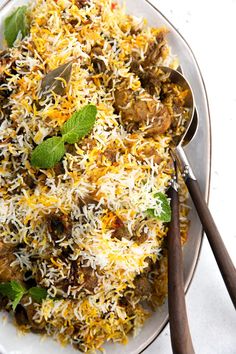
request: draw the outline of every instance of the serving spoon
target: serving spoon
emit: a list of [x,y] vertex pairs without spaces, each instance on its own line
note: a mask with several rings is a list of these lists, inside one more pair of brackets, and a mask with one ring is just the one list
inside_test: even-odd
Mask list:
[[193,346],[188,322],[184,291],[183,255],[182,251],[180,229],[180,223],[178,185],[178,178],[177,163],[175,157],[171,153],[174,167],[174,175],[172,178],[171,184],[168,190],[168,197],[170,198],[171,214],[171,220],[168,226],[167,244],[168,246],[168,297],[169,319],[172,350],[174,354],[195,354]]
[[179,169],[183,176],[188,189],[202,224],[204,230],[209,242],[227,289],[235,308],[236,308],[236,271],[233,263],[225,246],[215,223],[205,200],[193,171],[183,148],[185,146],[193,139],[198,127],[198,119],[197,108],[194,103],[194,97],[190,85],[182,74],[176,70],[162,66],[161,69],[164,73],[169,74],[170,81],[188,89],[188,95],[185,100],[186,108],[188,108],[190,118],[183,134],[179,138],[177,137],[173,151],[177,161]]

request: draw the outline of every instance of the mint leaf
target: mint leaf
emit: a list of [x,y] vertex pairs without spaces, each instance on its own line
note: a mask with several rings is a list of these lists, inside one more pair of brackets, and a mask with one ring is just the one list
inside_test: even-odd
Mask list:
[[148,208],[147,213],[149,217],[156,218],[164,222],[170,222],[171,220],[171,209],[169,201],[166,196],[166,195],[160,192],[158,194],[157,192],[154,196],[157,200],[157,204],[160,205],[161,209],[162,209],[161,213],[158,214],[157,210],[155,209],[149,209]]
[[95,123],[96,119],[97,110],[96,106],[92,105],[87,105],[79,111],[74,113],[70,119],[64,124],[61,130],[63,141],[70,144],[73,144],[88,134],[92,129]]
[[8,297],[9,299],[14,300],[16,294],[14,290],[12,289],[11,282],[7,282],[5,283],[1,283],[0,286],[0,293],[4,296]]
[[70,119],[64,124],[61,130],[62,137],[53,137],[48,139],[44,141],[33,150],[31,157],[31,162],[32,166],[40,168],[51,168],[55,166],[55,164],[61,160],[65,153],[65,148],[64,143],[74,144],[75,143],[89,133],[93,127],[95,123],[96,118],[97,110],[96,106],[92,105],[87,105],[79,111],[74,113]]
[[23,39],[29,32],[29,26],[27,17],[26,12],[27,12],[27,8],[26,6],[22,6],[18,8],[12,13],[12,14],[5,19],[4,24],[4,35],[6,40],[9,47],[12,47],[19,33],[20,31]]
[[14,280],[12,281],[11,282],[11,286],[14,292],[15,291],[17,293],[24,292],[26,291],[24,287],[18,282]]
[[14,312],[17,306],[20,302],[24,294],[24,291],[23,293],[21,292],[17,293],[16,294],[13,302],[12,304],[13,310]]
[[31,162],[32,166],[40,168],[52,168],[55,164],[61,160],[65,153],[65,148],[64,143],[61,137],[53,137],[44,141],[33,150],[31,158]]
[[0,284],[0,293],[5,296],[6,296],[11,300],[13,301],[13,309],[14,311],[21,300],[24,294],[27,293],[26,289],[18,282],[14,280],[13,281]]
[[39,303],[41,303],[43,299],[45,299],[47,296],[47,290],[45,288],[39,287],[33,287],[29,289],[29,293],[30,295],[33,299],[35,301]]

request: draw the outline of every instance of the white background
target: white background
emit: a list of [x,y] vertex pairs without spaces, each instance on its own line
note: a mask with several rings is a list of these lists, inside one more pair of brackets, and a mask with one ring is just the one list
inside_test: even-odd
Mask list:
[[[182,35],[186,38],[193,50],[199,63],[206,85],[209,98],[212,126],[213,147],[211,188],[210,199],[210,208],[232,258],[236,261],[236,168],[236,68],[236,0],[177,0],[152,0],[153,4],[178,28]],[[234,309],[225,288],[208,243],[205,238],[198,267],[190,289],[186,297],[191,331],[196,354],[236,354],[236,318]],[[146,350],[144,354],[171,354],[169,328],[167,327],[153,344]]]
[[[195,54],[204,78],[209,98],[212,127],[213,148],[212,153],[212,172],[210,196],[210,209],[232,258],[236,262],[236,133],[236,0],[177,0],[152,0],[153,4],[173,23],[189,43]],[[205,238],[199,264],[191,286],[186,297],[191,332],[196,354],[236,354],[236,313],[225,288],[207,240]],[[169,327],[167,327],[154,343],[146,350],[144,354],[171,354]]]

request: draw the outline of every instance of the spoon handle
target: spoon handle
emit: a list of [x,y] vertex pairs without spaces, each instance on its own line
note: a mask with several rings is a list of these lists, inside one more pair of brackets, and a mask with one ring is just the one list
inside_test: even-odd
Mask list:
[[207,236],[212,250],[223,278],[229,294],[233,303],[236,309],[236,271],[233,263],[224,244],[211,214],[205,201],[202,193],[199,186],[198,182],[189,176],[187,176],[186,180],[186,184],[195,206],[202,224],[205,232]]
[[184,149],[180,146],[176,146],[175,152],[180,170],[183,175],[190,194],[191,196],[204,230],[209,242],[227,289],[235,308],[236,308],[236,271],[233,263],[224,244],[219,232],[208,207],[192,169],[186,155]]
[[169,192],[169,196],[171,200],[172,219],[169,225],[168,238],[167,236],[168,244],[168,295],[169,317],[170,329],[172,348],[174,354],[195,354],[191,338],[188,322],[185,300],[183,272],[183,260],[179,222],[179,208],[178,191],[173,188],[175,187],[170,187]]

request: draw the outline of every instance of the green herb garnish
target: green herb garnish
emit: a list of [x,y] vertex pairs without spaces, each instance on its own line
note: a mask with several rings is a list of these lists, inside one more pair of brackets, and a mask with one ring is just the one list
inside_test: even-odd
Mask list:
[[35,301],[39,303],[41,303],[43,299],[45,299],[47,296],[47,290],[45,288],[37,287],[33,287],[31,288],[30,288],[28,292],[29,292],[29,294],[32,298]]
[[23,287],[17,282],[15,281],[10,281],[12,282],[1,283],[0,286],[0,293],[4,296],[8,297],[9,299],[13,301],[13,309],[14,311],[17,305],[20,301],[25,292],[24,291]]
[[148,209],[147,212],[148,216],[154,218],[156,218],[164,222],[170,222],[171,220],[171,209],[169,201],[166,196],[166,195],[160,192],[158,194],[157,192],[154,196],[157,200],[157,205],[160,205],[162,211],[160,212],[162,213],[158,213],[156,209]]
[[66,151],[62,137],[53,137],[44,141],[34,149],[34,150],[31,157],[31,162],[32,166],[43,168],[51,168],[62,159]]
[[31,158],[31,162],[32,166],[40,168],[52,168],[57,163],[61,160],[65,153],[65,143],[74,144],[88,134],[92,129],[95,123],[96,119],[97,110],[96,106],[92,105],[87,105],[79,111],[74,113],[70,119],[63,125],[61,131],[62,137],[53,137],[48,139],[44,141],[33,150]]
[[0,285],[0,294],[7,297],[11,300],[13,301],[12,306],[14,311],[24,295],[29,294],[36,302],[40,302],[47,297],[47,290],[43,288],[39,287],[33,287],[27,290],[27,289],[18,282],[14,280],[13,281],[2,283]]
[[22,38],[23,38],[28,35],[29,31],[29,25],[27,17],[27,6],[22,6],[18,8],[17,8],[12,14],[5,19],[4,24],[4,35],[6,40],[9,47],[12,47],[19,33],[21,33]]
[[95,123],[96,118],[97,110],[96,106],[91,105],[87,105],[78,112],[75,112],[72,116],[68,121],[66,121],[61,130],[63,141],[70,144],[74,144],[88,134],[91,130]]

